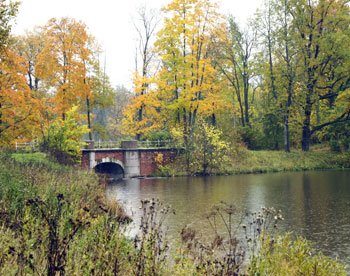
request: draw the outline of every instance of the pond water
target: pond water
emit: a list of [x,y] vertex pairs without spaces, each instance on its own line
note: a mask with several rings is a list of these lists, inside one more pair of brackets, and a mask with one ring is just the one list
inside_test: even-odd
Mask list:
[[211,230],[205,217],[212,207],[222,201],[234,204],[237,210],[235,220],[238,226],[242,219],[242,214],[248,211],[258,211],[262,206],[273,207],[277,210],[281,210],[284,218],[279,228],[283,232],[288,231],[302,236],[313,242],[315,247],[326,255],[343,261],[350,265],[350,170],[296,172],[250,175],[219,176],[207,177],[155,178],[125,180],[110,184],[107,188],[107,197],[120,201],[127,212],[133,215],[135,222],[139,220],[139,215],[140,200],[147,198],[157,198],[166,204],[170,204],[176,211],[176,215],[169,215],[165,223],[171,240],[178,239],[181,229],[187,225],[199,231],[202,236],[211,235]]

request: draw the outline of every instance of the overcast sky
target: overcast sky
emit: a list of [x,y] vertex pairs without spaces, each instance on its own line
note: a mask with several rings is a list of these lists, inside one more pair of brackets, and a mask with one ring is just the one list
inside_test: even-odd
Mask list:
[[[52,18],[69,17],[83,21],[88,27],[89,31],[98,41],[106,53],[106,70],[113,86],[122,85],[131,88],[131,81],[134,65],[136,39],[137,37],[132,20],[135,16],[137,8],[144,4],[148,7],[158,9],[171,1],[169,0],[94,0],[21,0],[19,12],[17,16],[16,25],[13,30],[14,34],[23,34],[25,30],[32,30],[34,26],[41,26],[46,24],[48,20]],[[253,15],[256,9],[260,7],[262,0],[219,0],[220,10],[225,14],[231,14],[237,18],[237,20],[243,24],[249,16]]]

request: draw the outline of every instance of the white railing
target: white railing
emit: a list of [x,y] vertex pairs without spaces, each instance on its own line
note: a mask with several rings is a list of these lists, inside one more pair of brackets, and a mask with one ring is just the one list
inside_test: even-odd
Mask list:
[[[138,141],[138,147],[141,148],[161,148],[174,147],[178,146],[174,141],[168,140],[159,140],[157,141]],[[101,148],[120,148],[121,146],[121,141],[103,141],[99,140],[94,142],[94,148],[98,149]]]
[[38,149],[38,143],[34,141],[30,142],[25,142],[23,143],[15,142],[14,146],[16,151],[37,151]]
[[172,147],[176,147],[176,143],[174,141],[168,140],[159,140],[157,141],[139,141],[138,144],[139,147],[152,148],[161,148]]
[[97,148],[120,148],[121,144],[121,142],[119,141],[105,141],[97,140],[99,141],[95,141],[94,147]]
[[[138,147],[141,148],[171,148],[182,147],[175,142],[170,140],[159,140],[157,141],[138,141]],[[14,143],[14,147],[16,151],[37,151],[39,147],[39,146],[38,142],[32,141],[34,142],[30,142],[22,143],[16,142]],[[121,146],[121,141],[103,141],[99,140],[94,142],[94,148],[98,149],[105,148],[120,148]]]

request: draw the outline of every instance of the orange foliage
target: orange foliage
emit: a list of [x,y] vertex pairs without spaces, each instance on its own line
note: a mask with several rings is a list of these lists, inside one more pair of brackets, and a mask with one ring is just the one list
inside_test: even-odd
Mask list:
[[39,100],[34,98],[26,82],[25,76],[27,71],[24,65],[25,61],[23,58],[16,56],[13,52],[6,48],[1,57],[0,70],[0,145],[8,145],[17,141],[24,141],[33,139],[39,132],[39,125],[38,123],[40,119],[39,108],[41,106]]
[[91,89],[87,77],[87,68],[90,57],[90,53],[88,47],[88,35],[86,31],[86,26],[82,23],[70,18],[63,18],[59,20],[54,18],[49,21],[46,27],[46,44],[43,50],[38,57],[38,62],[36,66],[36,71],[38,76],[45,84],[48,91],[52,92],[55,104],[55,110],[57,114],[61,114],[64,118],[66,113],[73,105],[77,105],[81,100],[91,96]]

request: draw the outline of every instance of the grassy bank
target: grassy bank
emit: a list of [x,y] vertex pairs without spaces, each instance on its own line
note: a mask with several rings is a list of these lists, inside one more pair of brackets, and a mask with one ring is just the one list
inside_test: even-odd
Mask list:
[[[222,203],[214,207],[206,219],[208,227],[215,225],[212,229],[215,235],[213,240],[198,237],[193,229],[185,228],[179,233],[180,239],[171,243],[177,246],[170,253],[166,230],[162,227],[165,219],[176,214],[171,208],[156,200],[142,200],[141,205],[142,217],[138,234],[131,239],[128,235],[130,219],[121,212],[117,204],[105,202],[104,193],[105,187],[93,173],[78,170],[74,167],[62,166],[47,160],[45,155],[39,153],[31,154],[0,154],[0,275],[46,275],[50,276],[77,275],[133,275],[137,276],[160,275],[235,275],[240,276],[267,275],[347,275],[346,268],[337,262],[316,253],[307,241],[301,238],[294,239],[287,235],[279,235],[275,231],[275,227],[282,218],[280,213],[268,208],[264,208],[255,214],[248,214],[244,221],[245,225],[232,225],[232,216],[235,211],[234,206]],[[246,238],[236,239],[235,232],[243,229]],[[220,223],[227,230],[219,233],[216,228]]]
[[[108,203],[105,199],[105,185],[99,180],[95,174],[54,163],[47,159],[45,154],[40,153],[30,154],[10,154],[0,153],[0,275],[94,275],[94,271],[106,271],[107,275],[112,275],[114,255],[115,250],[126,251],[130,247],[119,228],[130,220],[120,211],[117,204]],[[120,254],[120,263],[127,258],[127,254]],[[100,276],[104,273],[96,273]]]
[[[337,169],[350,168],[350,153],[339,153],[333,152],[326,148],[315,148],[307,152],[304,152],[300,150],[294,150],[289,153],[282,151],[260,151],[242,150],[238,152],[231,153],[226,161],[221,164],[220,167],[212,168],[209,173],[218,175],[227,174],[239,174],[262,173],[274,172],[293,171],[318,170]],[[180,156],[174,163],[160,168],[156,176],[172,176],[195,175],[200,173],[200,167],[196,166],[190,166],[190,172],[186,171],[184,156]]]
[[329,169],[348,168],[350,167],[350,154],[335,153],[327,150],[312,150],[308,152],[304,152],[299,150],[288,153],[281,151],[248,151],[239,156],[233,158],[233,162],[226,167],[226,172],[233,174],[242,173],[262,173],[269,172],[292,171],[315,170]]

